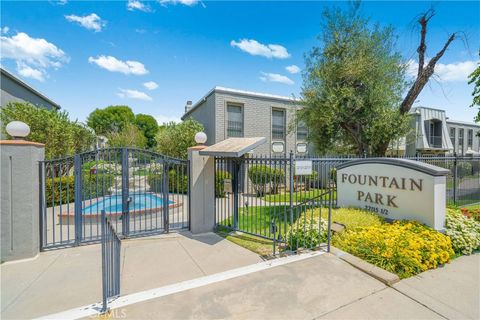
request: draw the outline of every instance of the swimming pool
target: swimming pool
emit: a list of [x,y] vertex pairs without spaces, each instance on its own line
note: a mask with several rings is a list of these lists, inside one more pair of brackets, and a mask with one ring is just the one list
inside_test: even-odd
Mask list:
[[[138,194],[130,195],[131,200],[129,204],[129,208],[130,212],[150,212],[161,209],[163,206],[163,198],[155,194],[149,193],[144,193],[142,194]],[[91,215],[94,214],[100,214],[102,209],[107,213],[116,213],[121,214],[122,210],[122,195],[117,195],[107,196],[100,200],[96,202],[89,204],[89,201],[85,201],[85,206],[82,210],[82,213]],[[175,202],[169,200],[168,202],[169,206]]]

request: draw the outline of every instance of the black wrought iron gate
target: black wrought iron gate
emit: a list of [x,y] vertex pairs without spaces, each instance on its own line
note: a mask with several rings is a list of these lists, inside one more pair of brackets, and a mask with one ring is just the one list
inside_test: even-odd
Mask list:
[[[239,158],[215,158],[215,214],[217,228],[237,231],[263,238],[271,242],[272,254],[276,255],[285,251],[295,252],[302,249],[317,249],[325,247],[329,251],[330,243],[330,234],[331,209],[335,199],[335,189],[331,179],[319,179],[319,168],[315,167],[312,161],[301,159],[295,159],[291,153],[289,157],[279,157],[275,158],[258,156]],[[307,171],[300,172],[298,161],[307,162]]]
[[187,160],[177,159],[146,150],[127,148],[110,148],[91,151],[60,159],[44,161],[40,166],[40,217],[41,249],[46,249],[77,245],[101,241],[101,211],[104,210],[116,232],[125,237],[142,236],[189,228],[189,164]]

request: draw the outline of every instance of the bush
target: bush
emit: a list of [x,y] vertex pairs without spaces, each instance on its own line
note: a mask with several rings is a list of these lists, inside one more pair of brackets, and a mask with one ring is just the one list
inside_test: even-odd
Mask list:
[[359,228],[336,234],[333,239],[334,245],[362,259],[386,270],[397,274],[401,278],[405,278],[436,267],[449,261],[454,255],[450,238],[419,223],[411,221],[405,221],[363,228]]
[[[170,193],[175,193],[186,194],[188,190],[188,175],[176,171],[178,170],[170,170],[168,174],[168,178],[169,190]],[[158,172],[156,173],[151,173],[147,175],[147,181],[150,187],[150,191],[158,193],[164,192],[162,187],[163,183],[162,178],[164,173]]]
[[114,174],[119,173],[120,169],[121,171],[120,165],[117,170],[115,167],[115,163],[113,163],[103,160],[96,160],[98,161],[93,160],[95,161],[84,162],[82,165],[82,170],[84,174],[88,174],[90,173],[92,169],[96,169],[96,173],[99,174],[107,173],[108,174]]
[[14,120],[22,121],[30,126],[30,133],[27,140],[45,144],[45,159],[53,159],[89,150],[94,145],[95,137],[93,131],[77,121],[71,121],[67,112],[65,111],[50,110],[38,107],[29,103],[19,102],[11,102],[0,108],[0,119],[2,136],[6,136],[5,127],[8,123]]
[[75,198],[74,187],[74,176],[64,176],[62,177],[46,179],[45,182],[45,189],[46,205],[47,207],[59,205],[61,199],[61,203],[64,204],[73,202]]
[[294,178],[294,190],[296,190],[303,185],[305,188],[305,190],[309,190],[313,187],[317,187],[316,186],[318,179],[318,174],[316,171],[312,171],[312,175],[294,175],[293,180]]
[[229,172],[222,170],[217,170],[215,176],[215,196],[218,197],[223,197],[225,196],[224,187],[224,180],[227,179],[231,179],[231,175]]
[[[45,189],[46,205],[49,206],[63,204],[67,204],[67,200],[71,203],[75,201],[75,191],[74,176],[62,176],[64,177],[50,178],[45,179]],[[115,180],[115,176],[111,174],[92,174],[83,172],[82,181],[82,194],[83,200],[86,200],[110,194],[110,189],[114,184]]]
[[287,233],[286,238],[286,242],[287,249],[292,250],[296,250],[299,248],[313,248],[317,246],[321,243],[326,241],[328,236],[328,222],[325,218],[321,220],[320,231],[319,228],[319,222],[317,218],[313,219],[307,219],[308,221],[301,219],[293,224]]
[[[459,178],[460,179],[473,174],[474,173],[472,165],[470,162],[464,161],[459,160],[457,163],[457,178]],[[452,175],[454,174],[454,165],[453,161],[447,163],[446,168],[450,170]]]
[[445,232],[451,239],[453,248],[457,254],[471,254],[475,250],[480,249],[480,223],[462,214],[459,210],[453,209],[447,209],[445,228]]
[[[374,213],[364,210],[353,208],[340,208],[336,209],[332,209],[331,217],[332,223],[335,222],[345,225],[347,230],[354,229],[362,227],[379,226],[384,223],[384,219],[380,216]],[[328,210],[322,210],[322,219],[328,219]]]
[[266,194],[267,186],[271,185],[271,192],[275,194],[278,193],[278,188],[283,182],[285,176],[283,170],[279,169],[272,168],[266,165],[257,165],[251,166],[248,170],[248,176],[251,181],[258,196],[262,196]]

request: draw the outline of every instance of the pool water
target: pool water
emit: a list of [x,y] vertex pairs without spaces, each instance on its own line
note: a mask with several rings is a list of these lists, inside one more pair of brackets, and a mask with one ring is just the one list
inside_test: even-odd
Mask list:
[[[107,196],[101,200],[95,203],[89,204],[89,200],[85,201],[85,207],[81,210],[85,214],[100,214],[101,210],[105,210],[106,213],[118,213],[122,212],[122,195],[113,195],[111,196]],[[164,206],[163,205],[163,198],[159,196],[152,194],[145,193],[141,194],[129,195],[132,200],[129,205],[130,211],[150,209]],[[169,205],[173,203],[173,201],[169,201]]]

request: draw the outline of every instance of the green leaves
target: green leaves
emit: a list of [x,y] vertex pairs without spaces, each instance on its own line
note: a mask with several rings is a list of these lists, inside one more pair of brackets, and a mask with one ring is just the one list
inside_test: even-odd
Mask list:
[[0,109],[0,116],[2,124],[2,135],[6,135],[5,130],[5,126],[10,122],[15,120],[22,121],[30,126],[31,132],[27,138],[28,140],[45,144],[45,159],[51,159],[73,154],[88,150],[92,147],[95,140],[95,136],[91,129],[76,121],[70,121],[66,111],[62,111],[50,110],[32,105],[28,103],[23,103],[13,102]]
[[156,137],[157,143],[156,151],[169,156],[182,159],[186,159],[188,155],[187,150],[189,147],[197,145],[194,139],[196,133],[204,130],[203,125],[194,120],[189,119],[181,123],[175,123],[173,122],[160,127]]
[[399,115],[398,108],[405,85],[403,63],[399,53],[395,51],[395,39],[392,27],[383,28],[377,25],[371,25],[367,19],[360,16],[356,5],[351,10],[345,13],[338,9],[328,10],[324,13],[324,31],[320,37],[321,47],[314,47],[306,59],[307,72],[304,78],[303,95],[306,107],[301,111],[300,117],[310,128],[310,138],[320,152],[325,153],[331,151],[353,152],[360,154],[367,152],[374,155],[383,155],[389,142],[405,134],[408,127],[407,117]]

